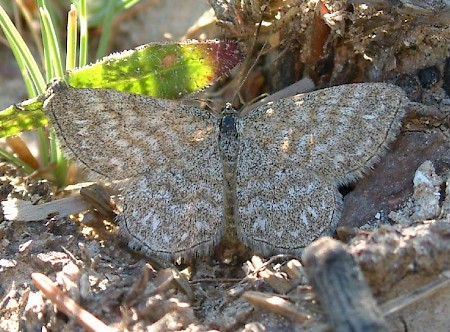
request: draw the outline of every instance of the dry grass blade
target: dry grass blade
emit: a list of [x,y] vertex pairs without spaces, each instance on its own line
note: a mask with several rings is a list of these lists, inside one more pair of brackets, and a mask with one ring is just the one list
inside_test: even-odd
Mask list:
[[248,291],[243,294],[243,298],[247,301],[252,304],[294,320],[300,322],[304,322],[310,318],[310,316],[303,313],[298,310],[293,304],[286,300],[282,298],[275,295],[268,294],[254,291]]
[[15,135],[13,136],[6,137],[6,142],[11,149],[19,158],[21,160],[29,165],[34,169],[38,170],[40,167],[39,163],[33,155],[28,147],[22,139],[18,136]]
[[38,170],[40,169],[40,165],[39,163],[34,156],[33,156],[28,147],[22,139],[18,136],[11,136],[6,138],[6,142],[8,145],[19,158],[33,168],[33,169]]
[[72,318],[89,331],[96,332],[113,332],[117,330],[111,328],[98,319],[93,315],[81,307],[73,300],[54,285],[52,281],[45,275],[38,273],[32,273],[31,278],[38,289],[41,290],[50,301],[55,304],[58,309],[67,315]]
[[172,286],[177,286],[182,292],[186,294],[191,301],[194,299],[194,294],[190,285],[187,279],[181,274],[179,272],[175,267],[169,267],[158,272],[158,274],[156,277],[155,283],[157,287],[148,295],[151,296],[160,293]]
[[171,270],[173,278],[174,281],[177,285],[188,297],[190,301],[194,301],[195,297],[192,289],[189,282],[184,275],[180,273],[178,269],[172,266]]
[[384,315],[389,315],[402,309],[410,305],[434,294],[450,287],[450,278],[447,274],[443,273],[443,276],[424,286],[414,291],[413,292],[386,302],[379,306]]

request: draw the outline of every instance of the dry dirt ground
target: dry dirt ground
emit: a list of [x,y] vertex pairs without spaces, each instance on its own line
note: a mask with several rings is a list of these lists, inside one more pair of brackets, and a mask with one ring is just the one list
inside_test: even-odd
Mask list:
[[[337,236],[346,243],[348,252],[352,253],[362,269],[368,283],[388,321],[391,331],[450,331],[450,291],[448,271],[450,263],[450,166],[450,134],[448,117],[450,113],[449,23],[440,21],[440,15],[426,8],[418,13],[408,6],[386,11],[356,7],[351,10],[339,1],[323,1],[328,5],[327,26],[317,25],[309,12],[300,3],[295,12],[288,10],[281,14],[290,18],[275,31],[262,31],[263,36],[269,36],[275,51],[265,55],[250,77],[254,84],[244,88],[244,94],[252,96],[262,88],[270,90],[297,80],[307,71],[317,85],[356,82],[391,81],[405,88],[410,99],[415,102],[404,121],[402,132],[389,151],[367,176],[350,187],[342,189],[345,194],[344,210]],[[247,252],[226,263],[210,256],[181,266],[168,266],[134,252],[118,241],[116,224],[90,213],[69,217],[50,216],[42,221],[22,222],[0,219],[0,331],[85,331],[74,318],[81,315],[75,309],[68,315],[55,308],[56,300],[43,295],[31,278],[31,273],[40,273],[48,277],[80,306],[114,329],[134,331],[192,330],[251,331],[321,331],[327,328],[322,308],[302,269],[300,257],[256,257]],[[7,202],[15,198],[38,205],[59,199],[67,193],[57,193],[50,182],[28,178],[10,164],[3,162],[0,166],[0,199]],[[153,1],[149,11],[134,12],[127,27],[119,27],[122,50],[127,40],[135,40],[136,30],[133,25],[152,21],[149,17],[168,4],[163,1]],[[8,79],[7,99],[2,97],[2,106],[22,100],[17,88],[17,74],[5,60],[0,67],[0,74]],[[228,24],[228,33],[243,36],[254,30],[251,15],[239,17],[245,24],[236,29],[236,23]],[[213,37],[219,36],[215,27],[198,25],[190,31],[190,36],[203,33]],[[311,40],[310,26],[325,31],[312,35],[324,37],[325,42],[316,47]],[[221,19],[237,19],[230,11]],[[315,59],[304,48],[316,49]],[[249,291],[256,291],[259,298],[249,298]],[[1,49],[2,60],[10,56]],[[427,285],[435,292],[424,292]]]

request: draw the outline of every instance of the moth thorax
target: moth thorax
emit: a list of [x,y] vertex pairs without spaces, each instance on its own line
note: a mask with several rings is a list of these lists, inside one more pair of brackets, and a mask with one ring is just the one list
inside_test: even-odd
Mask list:
[[234,113],[223,112],[219,127],[219,148],[221,156],[223,162],[227,162],[236,163],[239,151],[239,140],[237,128],[237,115]]

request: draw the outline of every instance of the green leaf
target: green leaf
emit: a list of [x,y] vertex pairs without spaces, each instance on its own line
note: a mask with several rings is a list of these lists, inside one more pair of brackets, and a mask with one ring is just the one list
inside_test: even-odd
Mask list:
[[199,90],[211,84],[219,78],[227,73],[240,62],[242,55],[237,43],[233,41],[189,41],[184,43],[168,44],[148,44],[132,50],[109,55],[96,63],[67,73],[65,79],[70,86],[77,88],[104,88],[141,94],[168,99],[178,99],[186,95]]
[[[171,44],[148,44],[133,50],[111,55],[92,65],[67,72],[65,79],[68,84],[76,88],[104,88],[147,95],[167,99],[176,99],[203,88],[229,72],[234,67],[240,62],[242,55],[236,42],[230,41],[208,41],[202,42],[190,41],[185,43]],[[9,107],[0,113],[0,137],[10,136],[25,131],[44,126],[48,123],[43,108],[45,99],[49,97],[49,93],[47,92],[40,96]]]
[[44,95],[42,95],[25,101],[19,104],[13,105],[0,113],[0,137],[4,137],[14,135],[19,133],[25,131],[45,126],[48,122],[43,110],[43,103],[45,99]]

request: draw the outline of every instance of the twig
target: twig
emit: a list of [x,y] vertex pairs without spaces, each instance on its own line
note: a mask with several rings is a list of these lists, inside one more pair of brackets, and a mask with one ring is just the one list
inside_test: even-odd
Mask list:
[[200,279],[195,279],[191,281],[190,280],[190,284],[207,283],[237,283],[241,281],[243,279],[239,278],[198,278]]
[[93,315],[81,307],[72,299],[53,284],[53,282],[46,276],[40,273],[32,273],[31,276],[33,282],[39,290],[43,292],[46,297],[53,303],[55,304],[58,309],[73,319],[89,331],[94,332],[116,332],[117,330],[109,327]]

